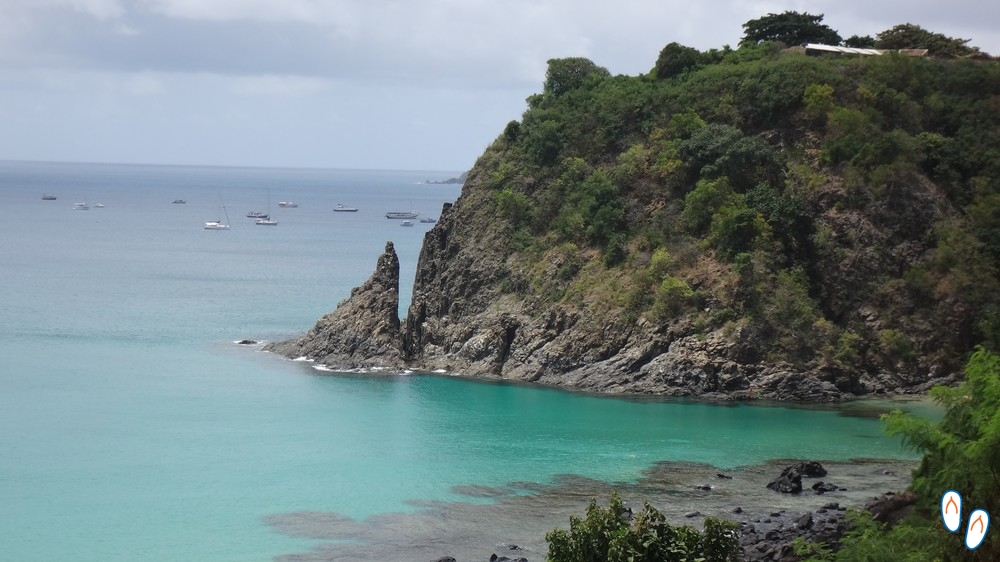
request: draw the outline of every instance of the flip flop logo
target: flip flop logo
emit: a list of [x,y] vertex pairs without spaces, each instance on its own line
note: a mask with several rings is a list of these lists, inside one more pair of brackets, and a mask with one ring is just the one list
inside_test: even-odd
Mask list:
[[[961,509],[962,499],[960,494],[954,490],[948,490],[941,497],[941,513],[944,526],[951,533],[957,532],[961,524]],[[989,526],[990,518],[988,513],[982,509],[974,509],[970,515],[969,524],[966,532],[965,541],[966,547],[970,550],[974,550],[980,546],[984,540]]]

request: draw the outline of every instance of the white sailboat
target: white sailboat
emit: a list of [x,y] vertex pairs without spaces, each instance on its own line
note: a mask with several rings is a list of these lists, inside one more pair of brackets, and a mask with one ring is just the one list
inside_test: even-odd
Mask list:
[[204,229],[209,230],[230,230],[231,225],[226,208],[220,194],[220,200],[221,206],[226,218],[225,223],[222,222],[221,219],[213,221],[209,221],[204,224]]
[[260,225],[274,226],[278,224],[278,221],[270,218],[270,195],[268,190],[268,210],[267,215],[261,218],[256,218],[255,224]]

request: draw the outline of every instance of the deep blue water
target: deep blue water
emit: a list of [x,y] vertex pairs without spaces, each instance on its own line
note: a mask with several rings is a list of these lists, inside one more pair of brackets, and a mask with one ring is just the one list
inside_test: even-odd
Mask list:
[[[263,560],[309,549],[316,542],[279,533],[263,521],[271,515],[303,511],[334,512],[355,518],[418,510],[414,500],[486,501],[461,495],[455,486],[502,486],[513,481],[546,483],[562,473],[609,481],[631,481],[660,460],[698,461],[726,468],[783,458],[909,457],[896,443],[883,436],[878,421],[827,410],[605,398],[527,386],[481,383],[450,376],[410,375],[320,375],[308,365],[233,344],[234,340],[286,338],[304,332],[370,275],[387,239],[394,242],[402,264],[401,310],[405,309],[425,224],[406,229],[383,217],[386,211],[416,209],[431,217],[459,194],[459,186],[419,183],[457,176],[457,171],[417,172],[176,167],[0,162],[0,197],[5,213],[0,225],[0,308],[3,314],[0,387],[0,560],[202,560],[225,561]],[[223,199],[233,226],[231,231],[205,231],[202,223],[217,218]],[[251,209],[268,210],[280,225],[262,228],[243,216]],[[71,204],[83,200],[106,206],[78,212]],[[360,208],[359,213],[333,213],[336,203]],[[295,200],[299,208],[278,209],[278,200]],[[42,192],[58,195],[57,201],[41,201]]]

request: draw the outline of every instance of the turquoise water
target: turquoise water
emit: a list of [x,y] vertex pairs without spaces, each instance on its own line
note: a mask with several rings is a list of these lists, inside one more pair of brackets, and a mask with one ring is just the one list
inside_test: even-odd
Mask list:
[[[405,228],[384,218],[384,211],[416,208],[433,217],[459,194],[458,186],[419,184],[421,180],[454,177],[458,172],[398,172],[0,163],[0,191],[7,215],[0,225],[0,307],[4,318],[0,403],[0,560],[262,560],[311,548],[317,542],[281,534],[263,521],[270,516],[303,511],[335,512],[358,520],[387,513],[417,511],[422,500],[487,501],[459,494],[463,486],[502,486],[512,482],[547,483],[565,473],[606,481],[632,481],[657,460],[697,461],[728,468],[779,458],[847,459],[857,457],[905,458],[909,455],[884,436],[877,421],[826,410],[604,398],[526,386],[483,383],[442,375],[321,375],[308,364],[284,360],[232,341],[289,337],[303,332],[369,275],[387,239],[396,243],[404,279],[411,279],[426,224]],[[231,231],[204,231],[202,223],[217,218],[220,194],[234,223]],[[258,227],[242,215],[252,209],[266,210],[269,198],[278,227]],[[71,210],[72,202],[104,203],[103,209]],[[332,213],[336,203],[362,208],[357,214]],[[277,209],[277,200],[296,200],[300,208]],[[406,281],[400,294],[404,310],[411,291]],[[58,201],[40,201],[43,191],[58,195]]]

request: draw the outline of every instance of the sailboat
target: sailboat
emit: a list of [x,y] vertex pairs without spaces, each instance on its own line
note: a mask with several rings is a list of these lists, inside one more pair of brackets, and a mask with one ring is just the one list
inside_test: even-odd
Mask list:
[[226,217],[225,224],[221,220],[209,221],[205,223],[204,229],[209,230],[229,230],[231,225],[226,208],[220,194],[220,202],[224,213]]
[[266,215],[262,217],[256,219],[255,224],[260,225],[266,225],[270,226],[277,225],[278,221],[270,218],[270,195],[268,190],[268,211]]

